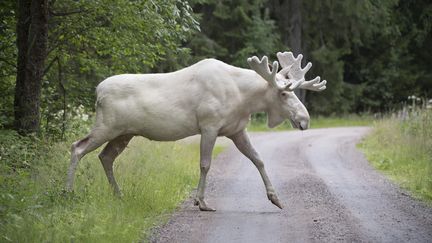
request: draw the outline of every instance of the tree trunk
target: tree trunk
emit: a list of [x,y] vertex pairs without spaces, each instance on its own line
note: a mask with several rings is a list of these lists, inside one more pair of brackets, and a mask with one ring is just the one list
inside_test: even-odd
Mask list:
[[38,131],[40,120],[40,112],[39,110],[40,104],[41,84],[44,71],[44,63],[46,58],[47,52],[48,22],[48,0],[18,0],[18,7],[17,34],[17,46],[18,50],[17,71],[14,105],[15,113],[15,129],[22,134],[27,134]]
[[[296,56],[302,53],[302,0],[289,0],[289,7],[288,16],[290,16],[289,27],[289,37],[288,41],[292,51],[295,56]],[[303,104],[305,103],[306,91],[301,89],[298,89],[294,91]]]
[[[281,32],[281,37],[284,44],[288,46],[295,56],[303,52],[302,51],[302,0],[274,0],[269,2],[269,6],[272,10],[278,21],[279,28]],[[303,104],[305,102],[306,94],[305,90],[295,90],[296,94]]]

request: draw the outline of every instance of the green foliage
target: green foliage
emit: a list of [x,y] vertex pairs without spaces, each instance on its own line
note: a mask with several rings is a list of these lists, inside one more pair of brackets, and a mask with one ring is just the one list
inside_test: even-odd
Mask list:
[[319,66],[315,70],[328,80],[331,81],[331,88],[327,89],[324,94],[320,95],[312,96],[309,103],[314,112],[330,115],[330,113],[337,114],[344,114],[349,113],[353,103],[350,97],[345,98],[344,95],[348,95],[346,85],[343,81],[344,62],[339,59],[342,55],[341,50],[331,47],[324,46],[312,52],[312,56]]
[[38,160],[45,151],[41,141],[36,137],[23,137],[19,135],[16,131],[9,130],[1,131],[0,142],[0,162],[7,170],[12,171],[18,171],[21,169],[28,169],[33,167],[32,162]]
[[[197,28],[197,23],[191,15],[191,9],[187,3],[175,0],[165,1],[127,1],[123,0],[111,1],[104,0],[94,1],[86,1],[67,1],[55,2],[54,8],[60,11],[80,10],[81,14],[72,14],[65,17],[54,17],[52,22],[53,26],[51,36],[53,45],[56,44],[57,51],[63,54],[69,54],[64,62],[68,64],[73,64],[74,73],[87,74],[95,73],[104,77],[116,74],[120,72],[133,72],[147,71],[163,58],[166,57],[167,51],[178,51],[180,42],[185,40],[189,32]],[[60,53],[56,53],[51,55],[52,59]]]
[[[325,0],[327,1],[302,1],[302,35],[301,39],[303,52],[307,60],[314,62],[314,68],[310,71],[309,78],[319,75],[329,81],[327,90],[321,93],[308,92],[306,104],[312,113],[327,115],[343,115],[354,112],[384,111],[395,107],[409,95],[414,94],[430,97],[432,88],[431,70],[426,65],[431,62],[429,52],[432,40],[430,34],[432,10],[432,5],[426,1],[414,1],[382,0],[378,2],[372,0],[362,1],[351,0],[345,1]],[[193,1],[194,11],[200,15],[201,32],[194,35],[187,45],[192,51],[192,63],[206,57],[215,57],[235,65],[245,67],[245,59],[252,55],[269,55],[272,59],[277,51],[290,49],[289,43],[282,42],[280,34],[286,39],[287,30],[291,28],[290,18],[277,17],[286,1],[243,0],[238,2],[205,0],[206,1]]]
[[355,83],[360,83],[364,86],[361,101],[358,105],[358,109],[386,110],[393,108],[405,100],[407,96],[412,94],[430,97],[432,81],[431,74],[426,65],[430,56],[425,58],[424,53],[430,49],[430,35],[423,33],[430,33],[430,21],[432,14],[432,4],[427,1],[384,1],[378,6],[381,10],[375,14],[376,18],[371,26],[374,31],[359,46],[355,46],[351,54],[345,57],[351,63],[346,72],[348,77]]
[[[387,100],[385,92],[379,93],[382,97],[372,97],[378,86],[380,91],[392,92],[388,87],[382,86],[376,82],[377,76],[389,83],[388,77],[383,77],[381,68],[372,62],[377,61],[366,53],[358,53],[364,48],[372,45],[377,42],[376,36],[387,32],[391,29],[393,24],[389,19],[397,1],[385,0],[377,4],[372,1],[333,1],[308,1],[304,3],[304,13],[307,17],[304,21],[304,40],[306,49],[311,55],[311,59],[315,66],[312,71],[313,76],[319,75],[329,81],[327,90],[320,94],[310,94],[307,102],[312,112],[326,115],[335,114],[344,114],[354,112],[366,111],[371,108],[377,109],[382,108]],[[375,83],[369,82],[364,72],[373,72]],[[388,33],[386,39],[377,43],[387,46],[387,41],[393,37]],[[375,48],[378,53],[383,50]],[[368,102],[375,100],[375,104]],[[385,63],[378,62],[384,66]]]
[[254,119],[248,124],[247,129],[247,131],[261,132],[268,131],[282,131],[293,130],[292,126],[291,125],[288,121],[286,121],[280,125],[274,128],[269,128],[265,120],[254,120]]
[[[114,1],[100,0],[96,1],[82,0],[78,1],[68,0],[64,1],[50,1],[49,38],[49,52],[43,84],[41,104],[42,112],[42,126],[51,127],[58,126],[50,132],[62,130],[63,119],[59,123],[56,114],[63,112],[70,113],[70,109],[83,105],[87,110],[92,110],[95,98],[94,91],[97,84],[105,78],[120,73],[141,73],[148,72],[153,70],[163,72],[159,67],[170,69],[165,65],[157,65],[168,60],[171,65],[189,55],[188,49],[181,46],[193,32],[199,29],[198,24],[193,16],[192,9],[187,2],[178,0],[135,1],[119,0]],[[0,109],[0,125],[10,127],[13,120],[13,107],[14,85],[16,72],[15,19],[16,2],[12,1],[3,1],[0,5],[0,49],[2,53],[0,60],[0,88],[1,92]]]
[[[92,110],[95,99],[94,91],[97,84],[105,78],[119,73],[142,73],[151,71],[158,63],[166,59],[175,59],[177,55],[181,56],[188,53],[186,49],[180,46],[181,42],[185,41],[192,31],[198,29],[198,24],[192,16],[192,10],[187,2],[177,0],[163,1],[128,1],[124,0],[110,1],[105,0],[91,1],[84,0],[80,1],[55,1],[52,7],[54,14],[50,21],[50,33],[49,37],[51,49],[47,62],[49,67],[44,84],[42,109],[44,117],[49,126],[57,125],[57,130],[61,130],[61,124],[51,115],[66,112],[82,104],[87,109]],[[64,16],[55,16],[70,12]]]
[[242,67],[247,67],[246,59],[253,55],[275,55],[275,50],[279,49],[280,45],[279,36],[275,26],[275,21],[270,18],[269,9],[265,7],[266,0],[250,0],[232,1],[225,0],[221,1],[199,1],[194,5],[194,9],[200,16],[201,32],[195,34],[188,44],[192,51],[193,57],[192,62],[199,60],[205,57],[215,57],[228,63]]
[[313,128],[322,128],[337,127],[360,126],[371,126],[374,122],[375,120],[371,115],[367,114],[363,114],[359,115],[355,114],[350,114],[352,115],[338,116],[320,116],[312,117],[311,119],[311,123],[310,127]]
[[392,179],[405,188],[411,191],[416,195],[432,202],[432,110],[422,110],[412,114],[406,121],[396,118],[388,118],[375,123],[373,132],[367,137],[364,140],[360,146],[373,166],[382,171]]
[[[82,105],[77,106],[79,107],[74,108],[67,104],[66,110],[66,114],[62,109],[55,113],[46,110],[46,120],[43,120],[43,124],[41,128],[41,132],[42,136],[45,136],[52,140],[58,139],[62,139],[75,138],[80,134],[85,134],[90,126],[94,123],[94,113],[89,111]],[[66,120],[63,119],[66,118]]]
[[199,168],[197,162],[199,158],[199,146],[195,144],[165,143],[151,142],[142,138],[135,138],[124,153],[117,159],[114,169],[119,183],[123,190],[124,196],[121,201],[113,196],[96,152],[91,153],[82,159],[76,176],[75,193],[70,194],[62,192],[70,155],[69,150],[72,140],[58,143],[45,142],[22,137],[11,131],[0,130],[1,161],[0,166],[0,238],[2,242],[68,242],[72,241],[85,242],[136,242],[146,239],[151,228],[167,219],[167,215],[175,209],[181,201],[185,199],[198,181]]
[[[246,58],[252,55],[267,55],[274,59],[276,51],[289,50],[288,36],[291,22],[289,17],[281,17],[279,7],[288,1],[264,0],[219,1],[213,0],[193,0],[189,2],[177,0],[135,1],[113,0],[50,1],[49,52],[42,92],[42,127],[50,134],[62,135],[75,108],[83,104],[85,111],[93,110],[95,86],[106,77],[121,73],[140,73],[173,71],[207,57],[214,57],[234,65],[247,67]],[[303,1],[300,9],[302,16],[302,51],[306,60],[314,63],[308,78],[319,75],[328,81],[328,89],[321,93],[309,92],[306,98],[306,105],[313,114],[338,116],[353,113],[387,111],[401,104],[408,95],[432,97],[432,72],[430,68],[432,41],[431,28],[432,4],[426,0],[390,0],[342,1],[326,0],[322,1]],[[15,38],[15,14],[16,2],[3,0],[0,4],[0,49],[2,53],[0,60],[0,126],[10,127],[13,120],[13,103],[16,55]],[[65,111],[66,117],[58,116]]]
[[17,52],[15,44],[15,25],[16,27],[15,9],[16,1],[7,0],[7,1],[0,1],[0,95],[0,128],[5,125],[12,124],[13,120],[13,102],[15,82]]

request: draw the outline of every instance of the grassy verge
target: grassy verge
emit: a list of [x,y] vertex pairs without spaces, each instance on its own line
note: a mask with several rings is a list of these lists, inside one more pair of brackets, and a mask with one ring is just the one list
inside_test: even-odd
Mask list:
[[374,124],[374,131],[358,146],[363,150],[371,164],[376,168],[381,171],[403,187],[413,192],[414,195],[422,198],[432,203],[432,111],[421,111],[417,116],[412,116],[404,122],[398,119],[385,119]]
[[375,119],[371,116],[367,115],[358,115],[352,114],[354,115],[348,115],[340,117],[332,116],[328,117],[324,117],[320,116],[314,117],[311,118],[311,128],[321,128],[334,127],[355,126],[370,126],[373,124],[374,120]]
[[[167,217],[190,193],[197,183],[199,171],[199,146],[195,144],[163,143],[151,142],[142,138],[134,138],[128,148],[116,161],[114,170],[119,184],[124,194],[121,200],[113,197],[102,167],[97,157],[98,152],[92,152],[81,160],[76,176],[75,191],[72,195],[62,192],[70,154],[69,149],[71,141],[49,144],[33,139],[24,139],[9,131],[0,131],[0,190],[0,242],[133,242],[147,238],[150,228],[164,221]],[[215,152],[221,152],[218,147]]]
[[[358,115],[352,114],[354,115],[347,115],[338,117],[336,116],[325,117],[319,116],[311,118],[310,128],[326,128],[330,127],[353,126],[368,126],[372,125],[374,120],[371,116],[363,115]],[[248,127],[248,131],[279,131],[288,130],[292,129],[291,124],[287,121],[277,127],[273,129],[268,128],[265,120],[261,119],[262,120],[255,120],[253,119],[250,123]]]

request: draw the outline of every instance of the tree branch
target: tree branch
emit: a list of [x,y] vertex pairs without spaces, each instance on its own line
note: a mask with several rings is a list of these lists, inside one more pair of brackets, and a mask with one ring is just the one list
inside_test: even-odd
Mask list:
[[43,76],[47,75],[46,74],[50,69],[56,60],[57,62],[59,58],[58,57],[57,55],[55,58],[54,57],[45,69],[44,68]]
[[88,12],[87,10],[83,9],[77,10],[66,12],[54,12],[51,8],[49,11],[50,15],[57,17],[62,17],[71,15],[76,14]]
[[66,90],[63,81],[63,71],[60,59],[59,60],[58,55],[55,59],[57,60],[58,71],[58,75],[59,87],[63,97],[62,104],[63,102],[63,106],[62,125],[62,131],[61,138],[64,139],[66,127],[66,111],[67,107],[66,102]]

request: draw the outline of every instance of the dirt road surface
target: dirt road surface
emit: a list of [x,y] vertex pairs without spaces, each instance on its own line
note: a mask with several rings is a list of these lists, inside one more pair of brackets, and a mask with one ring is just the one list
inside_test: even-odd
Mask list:
[[153,242],[304,242],[432,242],[432,209],[424,204],[411,198],[408,193],[400,189],[372,168],[361,153],[356,149],[356,145],[370,129],[362,127],[338,128],[251,134],[251,140],[265,162],[267,172],[284,206],[282,211],[268,201],[262,181],[257,170],[252,163],[232,146],[228,148],[213,161],[208,177],[207,201],[209,205],[216,208],[217,212],[201,212],[193,204],[192,199],[187,200],[166,225],[156,229],[151,238]]

